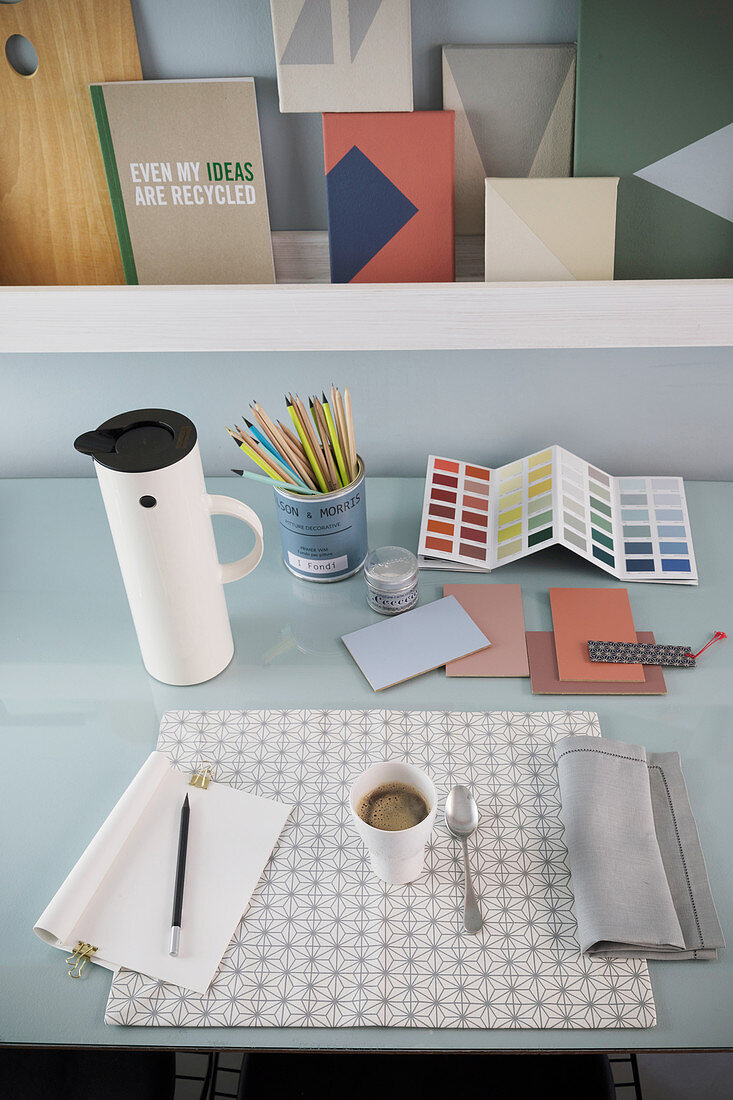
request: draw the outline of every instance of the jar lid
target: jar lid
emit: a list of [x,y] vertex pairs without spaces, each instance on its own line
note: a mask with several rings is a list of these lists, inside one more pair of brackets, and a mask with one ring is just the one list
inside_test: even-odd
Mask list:
[[418,564],[416,556],[409,549],[393,546],[387,546],[370,551],[367,557],[364,568],[366,580],[374,586],[384,591],[398,590],[416,582],[418,574]]

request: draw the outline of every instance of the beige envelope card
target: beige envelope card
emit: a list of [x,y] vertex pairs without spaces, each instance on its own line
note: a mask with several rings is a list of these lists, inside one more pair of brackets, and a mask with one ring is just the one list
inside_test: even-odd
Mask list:
[[413,110],[410,0],[270,0],[276,56],[280,112],[403,112]]
[[530,45],[501,45],[448,45],[443,47],[443,107],[455,111],[455,226],[457,234],[482,234],[484,230],[484,181],[486,177],[571,177],[575,91],[576,48],[574,44]]
[[617,177],[589,178],[489,178],[485,185],[485,281],[613,280],[616,214]]

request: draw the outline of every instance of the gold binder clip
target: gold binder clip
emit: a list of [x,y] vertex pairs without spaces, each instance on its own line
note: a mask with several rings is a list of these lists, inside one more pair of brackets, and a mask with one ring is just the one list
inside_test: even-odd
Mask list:
[[70,977],[76,979],[80,978],[87,961],[92,958],[97,951],[99,947],[80,941],[78,941],[71,955],[65,959],[67,964],[73,964],[68,973]]
[[213,776],[213,765],[202,761],[201,769],[193,775],[190,781],[191,786],[206,790]]

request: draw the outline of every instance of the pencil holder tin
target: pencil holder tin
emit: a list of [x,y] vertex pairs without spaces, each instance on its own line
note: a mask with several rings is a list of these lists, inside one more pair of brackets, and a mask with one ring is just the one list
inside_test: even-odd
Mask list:
[[282,544],[284,564],[295,576],[312,581],[328,582],[347,578],[362,569],[367,553],[367,532],[364,464],[357,454],[357,477],[347,486],[331,492],[308,497],[277,487],[273,488]]

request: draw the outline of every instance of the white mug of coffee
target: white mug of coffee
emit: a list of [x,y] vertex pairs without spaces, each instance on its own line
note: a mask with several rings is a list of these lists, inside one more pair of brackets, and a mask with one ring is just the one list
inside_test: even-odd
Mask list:
[[390,760],[372,765],[355,780],[350,790],[350,805],[355,828],[369,853],[373,872],[377,877],[390,884],[407,884],[419,876],[423,868],[426,845],[434,827],[437,799],[435,787],[425,772],[406,761]]

